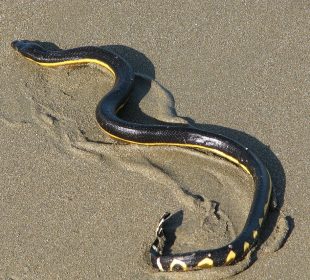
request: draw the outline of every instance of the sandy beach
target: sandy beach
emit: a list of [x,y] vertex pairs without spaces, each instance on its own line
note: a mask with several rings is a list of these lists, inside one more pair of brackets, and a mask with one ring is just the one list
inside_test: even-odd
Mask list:
[[[309,279],[310,242],[309,237],[310,85],[309,74],[310,56],[309,39],[310,23],[309,18],[310,4],[306,1],[257,2],[243,1],[229,2],[207,1],[138,1],[37,1],[33,0],[15,1],[3,0],[0,5],[0,64],[1,68],[0,85],[1,160],[0,173],[0,279],[10,280],[33,279],[254,279]],[[139,123],[155,123],[159,121],[181,123],[222,134],[239,142],[253,150],[264,162],[271,174],[278,207],[269,213],[257,246],[247,258],[236,265],[184,273],[160,273],[150,266],[149,249],[154,239],[159,219],[166,210],[174,214],[168,226],[175,236],[172,253],[219,247],[228,243],[242,231],[252,202],[253,184],[251,177],[236,166],[216,156],[191,149],[172,147],[147,147],[120,143],[103,133],[96,122],[95,114],[96,104],[113,86],[113,76],[94,67],[66,67],[54,69],[43,68],[24,59],[11,48],[11,42],[17,38],[52,43],[63,49],[90,45],[99,46],[113,51],[127,60],[137,73],[133,97],[120,113],[122,118]]]

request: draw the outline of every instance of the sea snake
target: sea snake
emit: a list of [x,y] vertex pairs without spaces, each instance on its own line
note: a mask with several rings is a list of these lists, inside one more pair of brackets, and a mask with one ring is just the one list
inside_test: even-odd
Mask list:
[[163,249],[165,240],[164,222],[171,215],[166,212],[160,220],[156,233],[156,238],[150,249],[150,257],[152,265],[160,271],[187,271],[233,264],[243,259],[256,243],[269,206],[272,188],[271,178],[268,171],[262,162],[252,151],[238,143],[224,136],[184,125],[178,125],[167,123],[159,125],[151,125],[129,122],[118,117],[117,112],[128,100],[132,91],[135,75],[131,66],[119,56],[102,48],[89,46],[65,50],[60,49],[54,50],[48,50],[36,42],[24,40],[18,40],[11,43],[13,48],[26,58],[42,66],[51,67],[95,63],[111,72],[115,80],[113,88],[101,100],[97,106],[96,117],[99,124],[105,133],[114,138],[125,142],[150,146],[159,145],[168,145],[202,149],[221,157],[235,164],[252,176],[255,186],[255,191],[249,214],[242,232],[233,241],[226,245],[215,249],[204,249],[196,251],[177,254],[165,254]]

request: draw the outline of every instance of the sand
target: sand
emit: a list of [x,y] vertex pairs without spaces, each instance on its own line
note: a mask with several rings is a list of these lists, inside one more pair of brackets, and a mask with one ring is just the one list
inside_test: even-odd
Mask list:
[[[1,71],[0,82],[1,161],[0,206],[0,279],[224,279],[309,279],[309,185],[310,135],[309,116],[310,110],[309,57],[309,4],[305,1],[283,1],[279,4],[266,2],[241,2],[225,3],[198,1],[194,4],[186,1],[124,1],[5,1],[0,4],[1,39],[0,60]],[[171,251],[176,252],[216,247],[227,243],[240,232],[247,216],[253,193],[252,181],[243,171],[222,159],[193,150],[168,147],[150,148],[119,143],[103,134],[96,123],[94,111],[97,103],[113,84],[113,78],[93,67],[52,69],[43,69],[23,59],[11,49],[10,42],[16,39],[25,39],[56,43],[61,49],[89,45],[103,46],[123,56],[140,75],[136,80],[133,98],[121,113],[123,118],[139,122],[151,123],[157,120],[184,123],[224,134],[251,148],[263,160],[270,171],[276,190],[278,209],[270,213],[257,249],[245,260],[234,266],[187,273],[159,273],[150,268],[148,252],[159,219],[166,210],[175,214],[168,226],[177,237]]]

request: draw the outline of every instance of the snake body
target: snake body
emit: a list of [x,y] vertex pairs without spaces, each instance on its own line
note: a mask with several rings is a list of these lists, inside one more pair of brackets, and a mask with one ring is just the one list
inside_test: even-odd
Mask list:
[[168,123],[163,125],[148,125],[129,122],[119,118],[116,113],[129,99],[134,82],[135,74],[132,68],[125,60],[111,52],[98,47],[82,47],[65,50],[60,49],[54,50],[48,50],[38,43],[24,40],[13,41],[11,46],[23,56],[40,65],[48,67],[67,66],[65,65],[95,63],[110,71],[115,79],[113,88],[101,100],[97,106],[96,117],[101,128],[112,137],[125,142],[151,146],[156,145],[170,145],[191,148],[196,148],[205,150],[223,158],[241,167],[244,171],[252,176],[255,187],[253,200],[247,220],[242,231],[233,241],[226,245],[215,249],[206,249],[178,254],[164,254],[161,239],[165,237],[164,222],[169,217],[169,213],[165,213],[160,222],[156,232],[156,238],[150,249],[150,257],[152,265],[160,271],[187,271],[233,264],[243,259],[255,245],[270,202],[272,185],[270,176],[266,168],[259,158],[247,148],[228,138],[217,134],[183,125],[172,125]]

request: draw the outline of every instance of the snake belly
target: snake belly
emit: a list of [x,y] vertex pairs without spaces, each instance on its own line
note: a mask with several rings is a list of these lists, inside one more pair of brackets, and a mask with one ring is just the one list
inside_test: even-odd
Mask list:
[[187,148],[196,148],[208,151],[237,165],[253,177],[255,188],[252,204],[243,230],[235,239],[228,244],[219,248],[211,249],[206,249],[178,254],[164,254],[160,241],[165,235],[163,227],[165,220],[169,217],[169,213],[165,213],[159,223],[156,233],[156,238],[150,249],[150,257],[152,265],[160,271],[188,271],[234,264],[243,259],[256,244],[270,201],[272,186],[271,179],[267,169],[258,157],[246,147],[224,136],[184,125],[167,124],[161,125],[148,125],[129,122],[119,118],[116,113],[128,100],[131,94],[135,76],[133,69],[125,60],[111,52],[98,47],[90,46],[64,50],[60,49],[50,50],[45,48],[37,42],[24,40],[12,41],[12,47],[24,57],[42,66],[53,67],[94,63],[108,70],[114,77],[114,86],[101,100],[97,106],[96,117],[100,126],[107,134],[116,139],[130,143],[152,146],[159,145],[169,145]]

